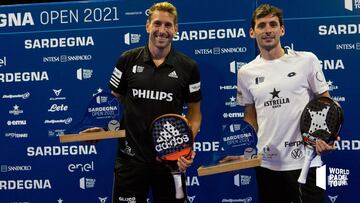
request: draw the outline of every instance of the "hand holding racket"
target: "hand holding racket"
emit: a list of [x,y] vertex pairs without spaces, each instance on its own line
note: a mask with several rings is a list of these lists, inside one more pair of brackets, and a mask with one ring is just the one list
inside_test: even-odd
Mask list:
[[305,158],[304,162],[298,181],[300,183],[305,185],[307,177],[311,162],[316,154],[315,150],[316,142],[318,139],[322,140],[326,143],[331,145],[338,138],[338,134],[341,128],[343,120],[343,112],[339,104],[335,101],[328,97],[319,97],[310,101],[305,107],[302,113],[300,121],[300,130],[302,134],[305,147]]
[[190,155],[189,154],[188,158],[182,157],[179,158],[177,162],[177,166],[179,167],[178,170],[180,172],[185,172],[187,168],[191,166],[196,155],[196,154],[193,150]]
[[[191,159],[196,155],[192,151],[193,143],[194,139],[192,131],[186,118],[182,116],[175,114],[165,114],[155,119],[152,123],[151,128],[151,132],[153,139],[154,146],[157,158],[158,159],[172,165],[176,164],[177,165],[172,167],[173,172],[178,170],[177,162],[179,158],[183,157],[187,159]],[[181,160],[184,166],[191,163],[192,161]]]

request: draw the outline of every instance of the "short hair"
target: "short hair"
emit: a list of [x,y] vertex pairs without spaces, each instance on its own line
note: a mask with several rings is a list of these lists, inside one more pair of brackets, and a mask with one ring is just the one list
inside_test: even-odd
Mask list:
[[280,27],[284,25],[283,18],[283,12],[280,8],[273,6],[269,4],[260,4],[253,13],[251,21],[251,25],[252,29],[255,29],[255,20],[262,18],[270,14],[271,14],[278,17],[280,23]]
[[151,18],[153,13],[156,11],[162,11],[167,12],[173,15],[174,17],[174,24],[176,25],[178,22],[177,10],[175,6],[172,4],[168,2],[159,2],[154,4],[149,8],[148,17],[148,21],[151,22]]

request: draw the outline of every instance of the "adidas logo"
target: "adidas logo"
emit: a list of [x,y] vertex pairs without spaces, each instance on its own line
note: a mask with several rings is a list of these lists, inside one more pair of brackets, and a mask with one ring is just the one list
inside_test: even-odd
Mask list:
[[178,77],[175,71],[172,71],[171,74],[170,72],[168,76],[174,78],[178,78]]

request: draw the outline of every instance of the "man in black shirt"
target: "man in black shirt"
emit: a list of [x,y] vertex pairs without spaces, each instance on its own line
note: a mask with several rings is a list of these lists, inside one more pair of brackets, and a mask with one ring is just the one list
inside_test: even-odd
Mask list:
[[[186,201],[185,182],[185,174],[172,174],[169,168],[155,159],[155,153],[149,128],[153,120],[159,116],[167,113],[182,114],[184,105],[187,105],[186,117],[189,121],[194,137],[199,130],[201,121],[200,102],[201,98],[199,70],[195,61],[183,54],[174,50],[172,46],[172,40],[178,29],[176,8],[168,2],[162,2],[153,5],[149,10],[149,14],[146,24],[146,30],[149,35],[149,40],[146,46],[129,50],[123,53],[117,63],[109,83],[112,94],[119,98],[124,107],[124,114],[123,125],[126,131],[126,138],[119,141],[119,153],[116,161],[114,187],[113,202],[128,202],[145,203],[150,188],[156,203],[182,203]],[[189,159],[182,157],[176,162],[179,170],[184,172],[192,163],[195,156],[194,151]]]

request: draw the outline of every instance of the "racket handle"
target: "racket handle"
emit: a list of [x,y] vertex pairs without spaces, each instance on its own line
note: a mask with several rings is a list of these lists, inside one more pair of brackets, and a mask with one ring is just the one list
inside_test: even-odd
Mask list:
[[182,182],[182,178],[181,174],[173,174],[174,181],[175,185],[175,193],[176,199],[183,199],[185,195],[183,189]]
[[299,178],[298,177],[298,182],[302,184],[306,184],[306,181],[308,173],[311,163],[312,159],[315,157],[315,153],[314,148],[310,146],[306,146],[305,149],[305,158],[301,172]]

